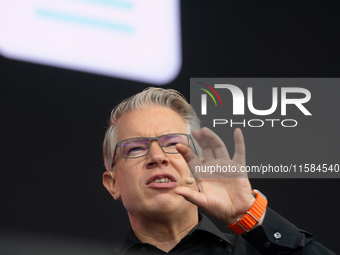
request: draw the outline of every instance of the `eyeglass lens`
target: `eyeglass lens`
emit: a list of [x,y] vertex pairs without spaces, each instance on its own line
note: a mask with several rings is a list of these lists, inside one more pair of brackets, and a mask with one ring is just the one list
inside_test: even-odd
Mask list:
[[123,157],[127,158],[140,157],[146,155],[148,152],[151,140],[158,140],[163,151],[167,153],[178,153],[175,147],[177,143],[181,143],[187,146],[188,146],[188,140],[187,136],[178,134],[168,134],[170,135],[165,135],[158,138],[153,139],[151,138],[133,138],[122,142],[120,146]]

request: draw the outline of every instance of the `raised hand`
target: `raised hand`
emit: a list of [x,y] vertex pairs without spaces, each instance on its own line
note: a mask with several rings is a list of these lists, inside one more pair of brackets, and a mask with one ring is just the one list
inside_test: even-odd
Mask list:
[[[200,132],[196,130],[192,132],[193,137],[196,139],[203,151],[204,159],[200,159],[187,147],[179,144],[175,147],[182,155],[189,165],[192,173],[199,188],[200,192],[195,191],[187,187],[180,186],[175,189],[176,194],[182,195],[187,200],[195,204],[212,216],[228,225],[234,223],[237,219],[242,217],[246,211],[251,208],[255,200],[248,177],[246,172],[242,172],[241,166],[245,166],[245,146],[243,136],[240,129],[234,130],[235,150],[232,160],[229,156],[228,150],[222,140],[210,129],[203,127]],[[215,173],[205,172],[198,172],[198,167],[202,169],[215,166]],[[216,166],[224,167],[224,170],[229,169],[234,171],[216,172]]]

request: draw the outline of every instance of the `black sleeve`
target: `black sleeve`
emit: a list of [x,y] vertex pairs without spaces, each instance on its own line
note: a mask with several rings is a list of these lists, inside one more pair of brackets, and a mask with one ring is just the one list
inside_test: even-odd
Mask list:
[[262,254],[279,254],[322,255],[336,255],[334,253],[315,241],[314,240],[314,236],[306,231],[300,230],[295,226],[269,208],[267,208],[265,218],[262,225],[255,228],[242,236],[249,244]]

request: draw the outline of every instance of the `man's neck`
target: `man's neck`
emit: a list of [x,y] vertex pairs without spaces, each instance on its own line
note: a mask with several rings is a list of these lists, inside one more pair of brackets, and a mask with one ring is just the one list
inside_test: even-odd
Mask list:
[[187,215],[176,218],[163,218],[141,219],[137,219],[129,215],[132,228],[137,238],[143,243],[149,243],[166,252],[170,251],[173,248],[198,224],[198,214],[197,210],[188,217]]

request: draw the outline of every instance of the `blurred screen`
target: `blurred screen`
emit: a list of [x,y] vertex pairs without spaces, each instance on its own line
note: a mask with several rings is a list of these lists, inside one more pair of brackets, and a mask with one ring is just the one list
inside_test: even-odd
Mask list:
[[0,53],[6,57],[21,60],[111,76],[156,84],[164,84],[172,81],[178,75],[181,66],[180,11],[178,0],[168,0],[164,1],[154,0],[54,0],[0,0]]

